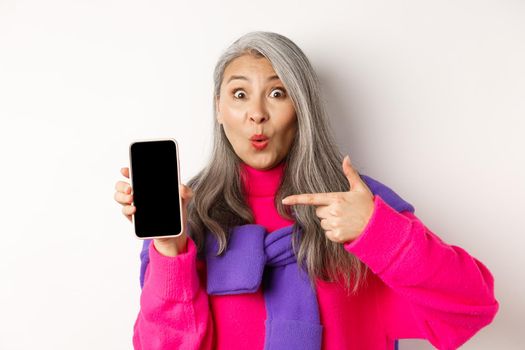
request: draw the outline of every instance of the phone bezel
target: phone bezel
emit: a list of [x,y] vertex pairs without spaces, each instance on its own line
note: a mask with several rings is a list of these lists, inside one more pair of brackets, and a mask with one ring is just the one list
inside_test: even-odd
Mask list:
[[[178,189],[179,197],[179,210],[180,214],[179,216],[180,222],[181,232],[175,235],[168,235],[145,237],[141,237],[137,235],[135,220],[135,213],[132,214],[132,218],[133,230],[136,237],[141,240],[160,238],[177,237],[181,235],[184,231],[183,222],[182,200],[180,194],[180,187],[181,183],[180,176],[180,165],[179,148],[178,143],[175,138],[169,137],[165,138],[156,138],[136,139],[132,140],[129,146],[129,161],[130,165],[129,168],[130,182],[132,189],[131,195],[133,192],[134,185],[133,182],[131,149],[133,144],[138,143],[150,142],[163,141],[171,141],[175,144],[177,164],[177,174],[179,190]],[[134,201],[130,204],[134,206]]]

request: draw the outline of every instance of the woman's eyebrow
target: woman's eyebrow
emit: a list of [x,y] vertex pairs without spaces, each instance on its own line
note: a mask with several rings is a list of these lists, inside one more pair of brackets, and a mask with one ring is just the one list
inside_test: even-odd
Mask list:
[[[233,80],[237,79],[249,81],[251,80],[245,76],[239,75],[233,75],[227,80],[227,84],[228,83]],[[276,80],[280,79],[277,75],[273,75],[268,78],[267,81]]]

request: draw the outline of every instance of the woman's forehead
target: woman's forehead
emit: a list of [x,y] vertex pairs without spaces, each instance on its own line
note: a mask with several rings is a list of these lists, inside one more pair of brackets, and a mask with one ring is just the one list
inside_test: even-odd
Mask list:
[[226,67],[224,73],[224,80],[227,84],[232,78],[241,77],[240,79],[249,80],[254,76],[260,76],[267,77],[268,80],[274,80],[279,79],[269,60],[264,57],[256,57],[247,54],[239,57],[231,61]]

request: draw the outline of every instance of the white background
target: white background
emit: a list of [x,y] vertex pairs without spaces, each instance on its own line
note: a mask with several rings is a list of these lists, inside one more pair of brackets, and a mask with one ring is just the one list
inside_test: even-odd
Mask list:
[[[130,349],[133,325],[139,309],[139,254],[142,242],[135,238],[131,224],[121,213],[121,206],[113,200],[115,182],[123,179],[118,169],[128,165],[128,145],[132,139],[173,137],[179,140],[183,183],[205,164],[211,148],[212,102],[212,69],[220,53],[236,38],[251,30],[271,30],[286,35],[305,51],[322,79],[341,151],[349,153],[359,171],[382,181],[415,206],[417,214],[426,225],[448,243],[461,246],[484,263],[494,273],[500,310],[493,323],[476,334],[462,349],[521,349],[525,307],[524,252],[525,140],[525,4],[519,0],[467,1],[233,1],[199,2],[106,0],[94,1],[65,0],[29,1],[0,0],[0,216],[1,220],[0,287],[0,349]],[[401,341],[401,349],[431,349],[426,340]]]

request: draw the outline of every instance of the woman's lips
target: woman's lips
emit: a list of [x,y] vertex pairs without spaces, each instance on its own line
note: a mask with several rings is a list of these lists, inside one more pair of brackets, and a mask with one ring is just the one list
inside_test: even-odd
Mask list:
[[269,141],[269,139],[265,139],[267,140],[259,140],[261,141],[253,140],[251,142],[252,146],[258,150],[262,150],[263,149],[268,145]]

